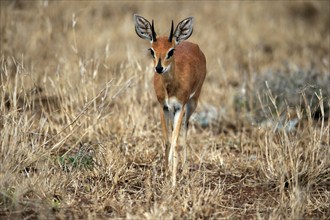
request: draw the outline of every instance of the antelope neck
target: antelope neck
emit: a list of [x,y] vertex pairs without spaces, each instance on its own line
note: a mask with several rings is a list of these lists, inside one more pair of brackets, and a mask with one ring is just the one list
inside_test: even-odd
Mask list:
[[168,85],[173,85],[175,84],[174,79],[175,81],[175,69],[174,65],[171,64],[174,64],[174,59],[170,65],[172,65],[168,68],[170,68],[168,71],[162,74],[161,73],[161,78],[165,88],[165,90]]

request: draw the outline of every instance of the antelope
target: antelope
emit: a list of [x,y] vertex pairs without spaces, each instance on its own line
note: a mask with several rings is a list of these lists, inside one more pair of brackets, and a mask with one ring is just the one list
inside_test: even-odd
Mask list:
[[[160,107],[160,115],[163,139],[163,148],[165,145],[165,168],[171,171],[172,175],[172,186],[176,187],[176,179],[178,163],[178,139],[181,128],[182,122],[184,126],[184,138],[182,165],[185,166],[187,158],[187,150],[186,143],[189,121],[190,117],[196,108],[206,74],[206,60],[205,56],[197,44],[186,41],[191,35],[193,30],[194,17],[189,17],[179,22],[175,30],[173,32],[173,19],[169,36],[162,36],[158,37],[155,31],[153,19],[151,24],[147,19],[135,13],[134,18],[136,34],[141,38],[149,41],[152,46],[148,49],[153,60],[154,81],[154,88]],[[171,136],[168,134],[172,131]]]

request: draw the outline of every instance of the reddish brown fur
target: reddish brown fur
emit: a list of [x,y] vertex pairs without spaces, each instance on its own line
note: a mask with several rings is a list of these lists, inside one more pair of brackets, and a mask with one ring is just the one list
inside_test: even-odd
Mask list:
[[[195,92],[193,99],[197,102],[199,96],[201,91],[202,85],[206,75],[206,60],[204,55],[199,46],[190,42],[184,41],[175,47],[174,56],[168,61],[171,62],[174,60],[174,66],[172,62],[172,68],[170,72],[162,74],[154,73],[154,87],[159,103],[164,105],[165,98],[167,93],[169,97],[175,96],[183,105],[188,101],[190,95]],[[159,57],[163,60],[169,49],[175,45],[169,42],[167,37],[161,37],[151,44],[156,53],[157,57]],[[163,64],[167,66],[168,62]]]

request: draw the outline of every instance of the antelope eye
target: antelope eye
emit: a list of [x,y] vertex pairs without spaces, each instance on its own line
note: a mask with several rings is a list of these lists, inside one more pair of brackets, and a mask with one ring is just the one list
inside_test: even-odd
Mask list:
[[153,49],[151,48],[147,49],[149,50],[152,57],[155,58],[155,54]]
[[174,49],[171,49],[168,53],[166,58],[168,59],[173,56],[174,52]]

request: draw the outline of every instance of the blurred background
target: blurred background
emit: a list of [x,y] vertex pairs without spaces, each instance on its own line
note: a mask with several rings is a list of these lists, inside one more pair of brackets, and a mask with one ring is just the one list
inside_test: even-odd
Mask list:
[[[270,68],[276,65],[280,66],[284,62],[308,67],[313,63],[320,66],[326,67],[329,53],[329,3],[325,1],[261,2],[243,2],[239,1],[231,2],[224,1],[216,2],[205,1],[181,2],[125,2],[85,1],[81,2],[71,1],[16,1],[1,1],[1,33],[2,53],[6,55],[18,55],[22,53],[29,53],[30,57],[35,60],[34,65],[48,58],[65,57],[69,58],[72,53],[77,52],[82,56],[95,59],[103,57],[106,48],[108,48],[108,56],[106,62],[123,62],[127,57],[127,53],[134,54],[144,49],[148,44],[135,37],[132,17],[134,13],[140,14],[150,20],[154,18],[157,33],[168,35],[172,18],[176,23],[189,16],[194,16],[196,20],[194,32],[190,40],[199,44],[207,56],[209,71],[214,71],[219,65],[219,59],[221,60],[224,70],[234,66],[239,70],[244,70],[253,65],[254,71],[266,66]],[[135,54],[134,59],[143,60],[146,58]],[[76,36],[73,36],[73,22]],[[77,51],[72,50],[72,46],[76,47]]]

